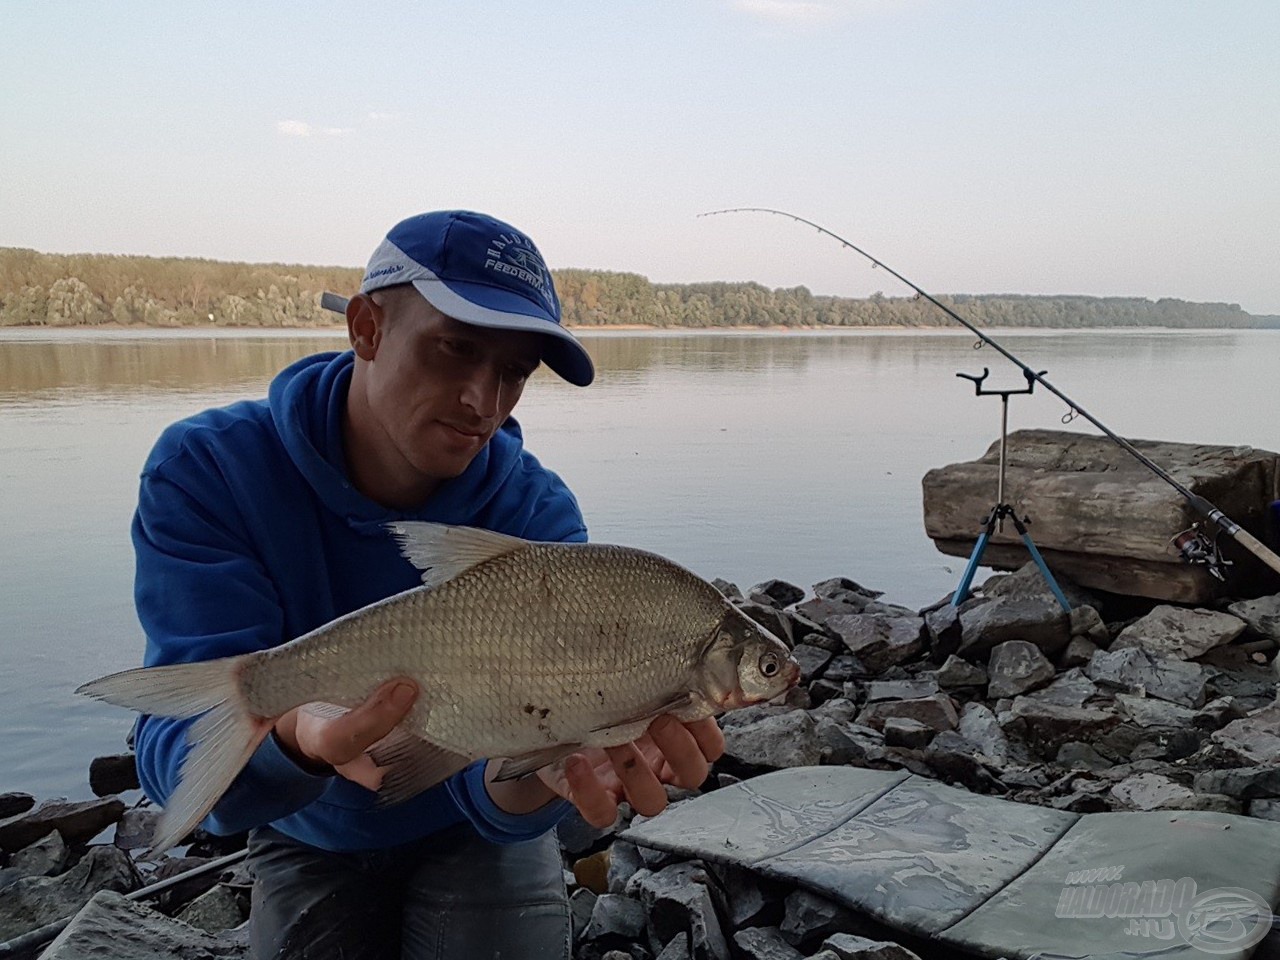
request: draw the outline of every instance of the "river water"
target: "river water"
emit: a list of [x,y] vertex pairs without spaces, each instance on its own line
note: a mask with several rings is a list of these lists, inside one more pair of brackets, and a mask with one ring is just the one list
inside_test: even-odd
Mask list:
[[[775,576],[806,587],[829,576],[848,575],[911,607],[933,602],[953,589],[964,561],[938,553],[923,533],[920,480],[929,468],[977,457],[999,436],[999,401],[974,397],[972,385],[954,375],[992,369],[988,387],[1022,386],[1019,370],[964,331],[752,332],[748,333],[616,332],[583,334],[600,372],[588,390],[568,386],[542,370],[531,382],[517,411],[529,446],[576,490],[594,539],[653,549],[708,577],[723,577],[744,587]],[[262,394],[273,373],[301,355],[344,346],[335,332],[56,331],[0,329],[0,789],[86,798],[86,767],[95,755],[118,752],[132,720],[126,712],[73,696],[79,682],[139,663],[143,642],[131,606],[132,558],[128,532],[139,467],[165,424],[206,407]],[[993,331],[998,340],[1116,431],[1135,438],[1280,447],[1280,331]],[[1010,427],[1060,428],[1064,404],[1041,389],[1011,401]],[[1094,432],[1080,419],[1068,429]]]

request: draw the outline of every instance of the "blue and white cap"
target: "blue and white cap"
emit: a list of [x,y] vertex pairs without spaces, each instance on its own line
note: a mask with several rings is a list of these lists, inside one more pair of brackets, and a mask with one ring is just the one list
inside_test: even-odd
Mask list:
[[549,269],[531,238],[508,224],[477,212],[454,210],[425,213],[407,219],[394,226],[370,258],[360,289],[361,294],[408,282],[438,311],[460,322],[484,327],[533,332],[546,335],[543,362],[566,381],[584,387],[595,378],[592,360],[582,345],[561,324],[561,310]]

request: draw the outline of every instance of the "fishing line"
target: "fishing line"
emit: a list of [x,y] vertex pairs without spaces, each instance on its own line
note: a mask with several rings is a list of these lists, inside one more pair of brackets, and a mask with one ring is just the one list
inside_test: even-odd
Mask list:
[[[974,346],[989,345],[1022,370],[1026,378],[1039,383],[1069,406],[1062,422],[1067,423],[1082,416],[1183,496],[1198,513],[1216,525],[1274,571],[1280,574],[1280,557],[1232,520],[1205,498],[1191,491],[1132,445],[1129,441],[1115,433],[1066,394],[1000,344],[942,302],[883,262],[843,237],[812,221],[782,210],[756,207],[739,207],[702,212],[698,217],[745,212],[758,212],[782,216],[809,226],[870,261],[873,268],[882,269],[914,291],[917,296],[927,300],[977,336],[980,342]],[[1179,536],[1177,545],[1188,562],[1204,562],[1199,552],[1206,548],[1196,538],[1184,540],[1185,534]]]

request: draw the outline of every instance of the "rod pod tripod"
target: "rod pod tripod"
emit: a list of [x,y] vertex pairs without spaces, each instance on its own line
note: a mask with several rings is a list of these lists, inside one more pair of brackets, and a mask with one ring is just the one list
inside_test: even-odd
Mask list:
[[983,528],[958,586],[951,601],[952,607],[957,607],[968,597],[973,579],[983,554],[993,534],[998,530],[1002,532],[1005,518],[1010,519],[1055,597],[1064,610],[1069,613],[1070,605],[1028,532],[1026,526],[1030,518],[1019,518],[1012,505],[1005,502],[1006,451],[1007,441],[1008,399],[1010,395],[1033,393],[1037,377],[1045,373],[1034,374],[1028,370],[1023,370],[1027,385],[1025,389],[985,390],[981,387],[990,372],[985,366],[981,375],[959,373],[955,376],[974,381],[976,396],[999,395],[1002,401],[998,490],[996,504],[983,522]]

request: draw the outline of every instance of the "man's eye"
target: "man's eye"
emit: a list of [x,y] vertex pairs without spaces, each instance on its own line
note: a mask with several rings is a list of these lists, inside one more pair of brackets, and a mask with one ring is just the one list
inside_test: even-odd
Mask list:
[[440,343],[445,351],[455,356],[464,357],[468,357],[473,355],[475,351],[474,345],[470,341],[448,338],[441,338]]

